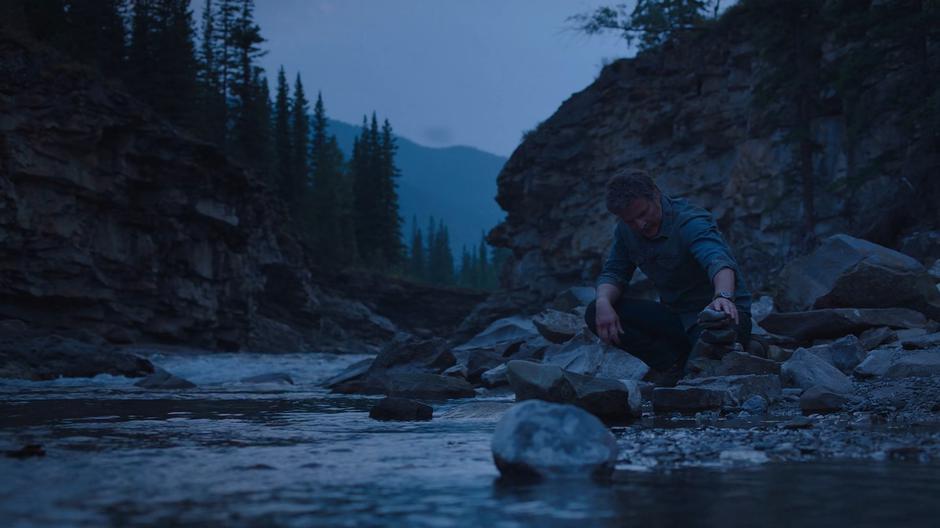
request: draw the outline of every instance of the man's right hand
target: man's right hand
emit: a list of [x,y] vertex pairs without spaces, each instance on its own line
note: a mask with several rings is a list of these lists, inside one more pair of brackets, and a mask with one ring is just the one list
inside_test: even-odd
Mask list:
[[598,298],[595,306],[596,312],[596,318],[595,322],[598,336],[605,344],[620,344],[619,334],[623,332],[619,317],[608,300],[602,298]]

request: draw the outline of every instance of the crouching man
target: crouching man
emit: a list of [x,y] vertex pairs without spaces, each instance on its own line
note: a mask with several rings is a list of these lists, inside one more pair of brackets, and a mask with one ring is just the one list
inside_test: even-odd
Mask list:
[[[747,349],[751,331],[750,311],[751,297],[736,261],[708,211],[692,205],[685,200],[664,195],[645,171],[629,169],[614,176],[607,184],[606,208],[618,218],[610,252],[597,283],[596,300],[589,305],[585,315],[587,326],[604,342],[619,347],[640,358],[656,371],[661,382],[674,383],[681,376],[694,346],[703,332],[697,318],[704,308],[710,308],[726,315],[728,326],[736,330],[736,339]],[[652,281],[659,293],[661,302],[633,299],[623,294],[637,266]]]

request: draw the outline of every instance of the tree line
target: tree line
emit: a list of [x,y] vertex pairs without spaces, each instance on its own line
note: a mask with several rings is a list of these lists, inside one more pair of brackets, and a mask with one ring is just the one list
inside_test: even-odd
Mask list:
[[510,251],[503,248],[490,249],[482,233],[480,244],[468,250],[464,245],[459,264],[455,262],[451,247],[448,228],[443,222],[430,217],[425,232],[419,228],[417,218],[413,218],[410,244],[406,275],[415,280],[440,285],[453,285],[478,289],[497,289],[499,282],[499,272]]
[[426,239],[420,235],[407,246],[403,242],[396,180],[401,174],[395,163],[397,147],[391,124],[373,114],[364,118],[348,161],[330,130],[322,94],[318,93],[312,109],[299,72],[290,83],[282,65],[277,73],[273,98],[269,92],[267,74],[257,63],[266,52],[260,47],[265,41],[254,18],[255,0],[205,0],[197,24],[189,0],[7,0],[0,9],[5,25],[24,30],[38,40],[49,43],[109,77],[120,79],[128,90],[174,124],[222,148],[226,153],[264,177],[289,210],[295,233],[317,250],[311,253],[322,265],[363,266],[431,283],[483,288],[496,288],[496,255],[489,257],[484,242],[455,265],[445,224],[431,220]]

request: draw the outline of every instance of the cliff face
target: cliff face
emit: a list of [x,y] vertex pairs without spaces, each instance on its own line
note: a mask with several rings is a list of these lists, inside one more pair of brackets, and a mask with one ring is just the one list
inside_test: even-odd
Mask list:
[[[397,311],[382,315],[378,296],[392,282],[310,270],[303,247],[286,231],[287,217],[264,185],[243,168],[227,160],[216,147],[183,135],[123,92],[106,85],[90,72],[29,48],[17,40],[0,37],[0,318],[20,319],[40,327],[81,329],[115,343],[174,342],[219,349],[293,350],[347,347],[351,341],[375,346],[400,330],[427,329],[441,333],[453,328],[482,296],[457,292],[438,292],[456,313],[448,320],[439,313]],[[347,298],[331,285],[339,278],[349,285],[364,282],[373,286],[354,299]]]
[[[568,285],[593,284],[608,249],[614,221],[604,208],[605,181],[620,167],[646,168],[666,193],[685,197],[713,212],[755,291],[772,289],[777,272],[792,257],[804,251],[804,204],[799,177],[799,152],[789,136],[794,129],[780,125],[781,100],[762,106],[754,104],[757,82],[767,65],[762,64],[745,25],[740,28],[686,37],[632,59],[619,60],[607,66],[590,86],[567,99],[554,114],[526,136],[499,176],[498,202],[508,213],[508,218],[488,235],[492,244],[513,249],[513,257],[502,278],[508,287],[527,289],[544,300]],[[886,76],[872,76],[857,88],[868,106],[862,110],[876,116],[862,134],[852,129],[832,83],[824,84],[819,95],[823,107],[811,123],[816,213],[815,235],[821,238],[841,231],[895,247],[906,232],[939,226],[936,204],[940,197],[937,179],[929,177],[939,169],[935,132],[905,125],[906,116],[892,98],[923,81],[925,66],[936,71],[940,54],[934,46],[914,65],[900,57]],[[837,68],[851,44],[840,47],[829,37],[821,60],[825,66]]]

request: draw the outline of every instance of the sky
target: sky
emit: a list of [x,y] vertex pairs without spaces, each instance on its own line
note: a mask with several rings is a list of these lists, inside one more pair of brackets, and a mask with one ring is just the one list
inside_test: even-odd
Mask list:
[[[550,116],[567,97],[591,84],[604,62],[632,54],[623,40],[616,35],[586,36],[574,30],[566,17],[618,2],[614,0],[256,0],[256,19],[267,41],[262,46],[268,52],[260,61],[273,85],[278,68],[283,65],[291,83],[299,71],[309,99],[315,100],[317,91],[322,92],[328,117],[358,125],[364,115],[375,111],[380,119],[388,118],[396,133],[428,147],[466,145],[504,156],[511,154],[524,132]],[[197,24],[202,7],[194,13]]]

